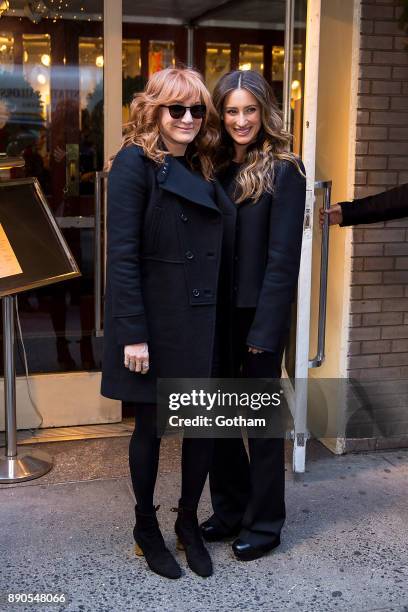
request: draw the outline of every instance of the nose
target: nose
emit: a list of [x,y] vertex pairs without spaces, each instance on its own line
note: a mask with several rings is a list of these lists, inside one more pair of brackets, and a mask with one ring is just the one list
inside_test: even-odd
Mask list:
[[182,118],[182,122],[185,123],[192,123],[193,121],[193,119],[189,108],[187,108],[185,113]]
[[240,112],[237,118],[237,125],[238,127],[242,127],[246,125],[246,118],[243,112]]

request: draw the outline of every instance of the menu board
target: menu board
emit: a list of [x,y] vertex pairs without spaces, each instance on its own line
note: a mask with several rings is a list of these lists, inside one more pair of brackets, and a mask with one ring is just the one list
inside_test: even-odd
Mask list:
[[49,208],[36,178],[0,182],[0,297],[75,277],[80,275],[79,269]]

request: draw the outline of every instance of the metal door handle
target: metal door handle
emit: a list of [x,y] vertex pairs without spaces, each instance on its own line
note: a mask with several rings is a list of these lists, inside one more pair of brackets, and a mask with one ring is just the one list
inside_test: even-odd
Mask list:
[[[325,359],[325,342],[326,320],[327,298],[328,265],[329,245],[329,220],[328,215],[325,215],[322,234],[321,253],[321,263],[320,282],[319,301],[318,330],[317,353],[315,357],[309,360],[309,368],[313,368],[320,367],[323,363]],[[332,181],[318,181],[314,184],[316,190],[324,189],[324,210],[330,209]]]
[[[106,197],[105,182],[109,173],[101,170],[95,173],[95,230],[94,253],[94,293],[95,315],[95,335],[98,337],[103,336],[102,317],[102,301],[103,297],[102,293],[105,284],[102,275],[102,235],[106,236],[104,229],[106,221]],[[103,211],[104,226],[102,228],[102,213]],[[106,240],[104,240],[104,247],[106,250]],[[103,261],[106,261],[104,256]]]

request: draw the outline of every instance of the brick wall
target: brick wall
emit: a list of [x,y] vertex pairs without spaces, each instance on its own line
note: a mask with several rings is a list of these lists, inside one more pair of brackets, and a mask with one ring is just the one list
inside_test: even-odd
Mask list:
[[[408,41],[398,24],[401,7],[399,0],[362,0],[358,112],[357,123],[355,198],[380,192],[399,184],[408,183],[408,51],[404,48]],[[369,379],[408,378],[408,219],[355,227],[353,231],[353,243],[351,303],[348,368],[350,377]]]

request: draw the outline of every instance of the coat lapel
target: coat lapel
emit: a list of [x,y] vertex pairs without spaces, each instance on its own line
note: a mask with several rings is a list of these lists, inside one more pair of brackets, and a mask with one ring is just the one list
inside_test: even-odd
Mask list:
[[156,174],[158,182],[161,188],[184,198],[197,204],[205,206],[219,212],[219,209],[211,195],[208,183],[200,176],[190,171],[170,155],[167,155],[163,164],[158,167]]

